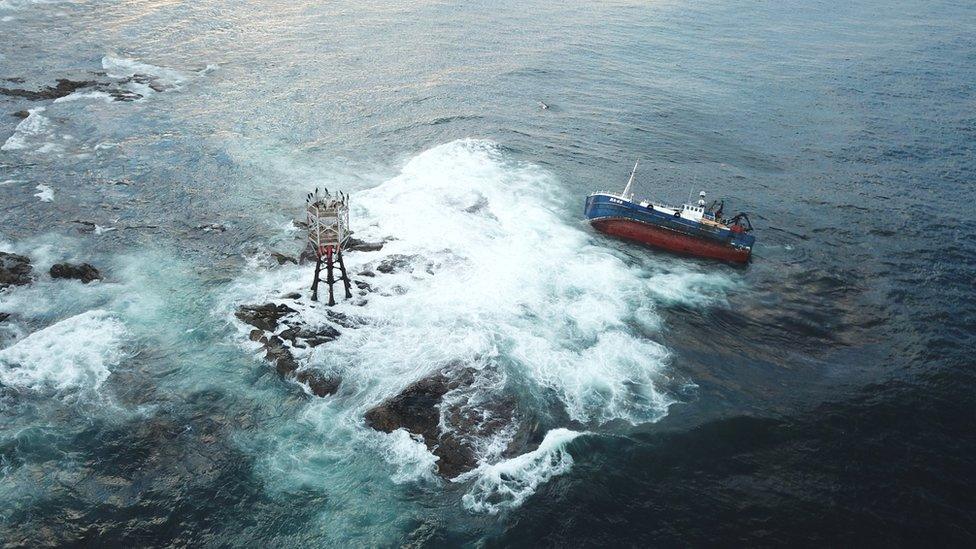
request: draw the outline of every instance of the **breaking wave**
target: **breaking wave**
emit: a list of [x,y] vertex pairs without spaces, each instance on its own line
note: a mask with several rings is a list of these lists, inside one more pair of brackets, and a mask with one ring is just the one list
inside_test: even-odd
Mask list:
[[20,122],[16,127],[13,133],[0,148],[3,151],[10,151],[23,150],[28,148],[30,141],[36,137],[44,135],[48,132],[51,125],[51,121],[42,114],[46,109],[43,107],[37,107],[28,110],[29,115]]
[[126,333],[125,325],[103,310],[92,310],[66,319],[33,333],[0,351],[0,384],[39,391],[52,389],[59,392],[83,389],[98,389],[111,373],[111,368],[119,363],[123,356],[122,341]]
[[464,481],[475,479],[469,491],[462,498],[463,507],[473,511],[495,514],[503,509],[518,507],[543,484],[555,476],[567,473],[572,468],[574,460],[566,449],[567,444],[584,433],[561,428],[550,431],[537,449],[517,457],[489,465],[485,465],[455,480]]

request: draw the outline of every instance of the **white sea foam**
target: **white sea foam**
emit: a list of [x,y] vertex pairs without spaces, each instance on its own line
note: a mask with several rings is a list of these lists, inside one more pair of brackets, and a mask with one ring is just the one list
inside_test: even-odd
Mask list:
[[[144,76],[164,87],[178,87],[189,78],[186,74],[177,70],[154,65],[130,58],[107,55],[102,58],[102,66],[108,76],[117,79],[125,79],[134,77],[138,75]],[[141,91],[146,92],[150,87],[144,86]]]
[[355,258],[376,263],[375,257],[402,254],[413,258],[413,271],[378,277],[369,282],[388,297],[372,296],[364,312],[376,319],[376,327],[363,329],[363,340],[335,346],[354,363],[382,364],[399,372],[426,371],[452,360],[472,364],[514,359],[517,374],[560,395],[574,420],[600,422],[621,418],[635,423],[659,419],[671,402],[654,384],[666,365],[668,353],[662,346],[630,331],[627,322],[647,287],[639,269],[591,243],[590,236],[576,225],[563,222],[550,197],[557,190],[551,175],[535,166],[507,162],[490,141],[462,140],[428,150],[409,161],[400,175],[353,198],[355,226],[361,239],[374,240],[393,237],[380,254],[361,254]]
[[40,184],[35,187],[39,192],[34,195],[36,197],[42,202],[53,202],[54,198],[53,189],[46,185]]
[[58,98],[53,101],[55,103],[61,103],[85,100],[98,100],[110,103],[114,101],[111,95],[105,92],[99,91],[91,91],[87,92],[75,92],[65,96]]
[[403,429],[398,429],[386,436],[388,444],[384,448],[384,458],[396,467],[396,472],[391,475],[391,479],[398,484],[420,480],[435,480],[435,474],[437,457],[431,454],[423,442]]
[[23,150],[28,148],[30,141],[39,136],[46,135],[49,131],[51,125],[49,120],[41,114],[45,111],[45,107],[36,107],[28,110],[29,115],[17,125],[13,134],[5,141],[4,145],[0,146],[0,150],[6,151]]
[[96,389],[109,377],[110,371],[122,358],[122,341],[126,331],[125,326],[104,310],[92,310],[66,319],[29,335],[11,346],[0,351],[0,382],[6,385],[36,390],[52,389],[63,391],[83,388]]
[[463,507],[473,511],[497,514],[501,509],[518,507],[537,490],[539,486],[554,477],[570,471],[574,461],[565,446],[584,433],[560,428],[549,431],[540,445],[536,450],[498,463],[482,465],[477,469],[459,477],[456,481],[473,481],[471,488],[462,498]]

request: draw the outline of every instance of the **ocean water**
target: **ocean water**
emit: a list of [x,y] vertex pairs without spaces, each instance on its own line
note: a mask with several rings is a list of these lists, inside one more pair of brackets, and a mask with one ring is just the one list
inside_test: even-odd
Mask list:
[[[976,378],[976,244],[967,217],[976,197],[976,6],[966,2],[609,2],[556,5],[540,2],[203,2],[4,0],[0,10],[0,249],[29,255],[39,276],[32,285],[0,292],[0,389],[0,540],[3,546],[399,546],[972,545],[976,534]],[[347,254],[353,274],[397,253],[413,258],[411,270],[369,280],[378,290],[363,307],[341,300],[336,310],[364,319],[364,326],[298,358],[343,377],[340,393],[317,399],[274,373],[233,317],[234,307],[302,289],[310,282],[311,266],[272,266],[269,252],[299,253],[302,197],[317,186],[351,193],[353,230],[365,240],[390,239],[381,252]],[[453,480],[435,475],[436,458],[403,431],[387,435],[364,426],[364,411],[450,362],[473,365],[480,374],[471,392],[451,395],[477,411],[502,393],[543,427],[539,447],[517,457],[501,455],[511,431],[479,442],[479,467]],[[675,203],[702,189],[752,218],[758,240],[751,265],[741,268],[663,254],[597,235],[582,222],[582,200],[589,191],[621,188],[639,157],[638,194]],[[45,272],[58,261],[90,261],[105,275],[94,284],[49,279]],[[24,97],[60,79],[97,82],[59,98]]]

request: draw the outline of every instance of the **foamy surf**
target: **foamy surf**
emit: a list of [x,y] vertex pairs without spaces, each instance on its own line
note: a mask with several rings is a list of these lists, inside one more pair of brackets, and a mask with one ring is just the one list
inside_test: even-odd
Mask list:
[[539,447],[535,450],[511,459],[488,465],[483,465],[477,469],[460,477],[455,481],[473,481],[471,488],[462,498],[463,506],[471,511],[495,514],[504,509],[518,507],[542,485],[554,477],[569,472],[574,464],[573,458],[566,448],[569,443],[585,433],[559,428],[548,432]]
[[46,109],[43,107],[36,107],[28,110],[28,116],[21,121],[16,127],[13,134],[5,140],[4,144],[0,146],[0,150],[5,151],[15,151],[28,149],[30,142],[48,133],[51,125],[50,120],[42,114]]
[[33,196],[37,197],[41,202],[53,202],[54,198],[54,194],[52,188],[46,185],[41,184],[36,186],[36,190],[40,191]]
[[84,389],[97,390],[111,373],[111,368],[118,364],[123,355],[122,342],[126,332],[125,326],[105,310],[92,310],[63,320],[33,333],[0,351],[0,384],[38,391],[50,389],[60,392]]

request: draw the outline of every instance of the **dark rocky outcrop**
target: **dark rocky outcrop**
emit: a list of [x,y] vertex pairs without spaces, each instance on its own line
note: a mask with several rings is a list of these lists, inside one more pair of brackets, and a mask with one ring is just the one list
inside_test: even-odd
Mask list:
[[282,331],[278,334],[282,339],[289,340],[293,346],[300,347],[314,347],[334,340],[340,336],[338,330],[327,325],[317,329],[311,329],[306,326],[294,326]]
[[306,263],[313,263],[317,261],[317,256],[314,248],[311,244],[307,244],[301,253],[299,257],[299,262],[303,264]]
[[283,265],[287,263],[298,264],[298,260],[294,257],[283,254],[277,252],[273,252],[270,254],[273,259],[275,259],[278,265]]
[[27,285],[33,281],[33,269],[29,258],[25,256],[6,252],[0,252],[0,290],[9,286]]
[[101,279],[101,275],[95,267],[87,263],[80,264],[62,263],[58,263],[51,267],[49,273],[52,278],[59,279],[77,279],[87,284],[95,280]]
[[410,256],[402,254],[392,254],[380,262],[376,267],[376,271],[386,274],[406,270],[412,271],[412,261],[417,256]]
[[301,324],[295,315],[296,311],[284,304],[267,303],[262,305],[245,305],[238,307],[235,315],[239,320],[255,327],[249,333],[249,340],[261,343],[265,352],[265,359],[273,364],[278,374],[285,378],[291,378],[307,386],[314,395],[322,397],[334,394],[342,381],[338,376],[326,374],[314,369],[299,369],[299,365],[291,349],[314,347],[334,340],[341,335],[337,329],[328,325],[314,328]]
[[300,383],[307,385],[313,394],[320,397],[324,397],[330,395],[335,394],[340,386],[341,380],[338,376],[328,375],[318,370],[312,369],[306,369],[297,372],[295,378]]
[[[505,395],[498,395],[488,401],[473,406],[469,398],[444,399],[447,394],[457,391],[470,396],[475,388],[480,371],[467,367],[453,365],[414,382],[398,394],[365,412],[365,422],[374,429],[389,433],[401,428],[411,433],[422,436],[427,447],[438,459],[438,473],[447,478],[453,478],[476,467],[478,462],[475,445],[476,441],[492,437],[515,422],[519,423],[519,434],[524,430],[518,416],[514,399]],[[515,455],[526,451],[531,437],[517,435],[506,451],[506,455]],[[446,421],[441,424],[442,412]]]
[[4,95],[14,97],[18,97],[34,101],[57,99],[68,95],[80,89],[94,86],[98,83],[92,80],[78,81],[74,81],[67,79],[58,79],[55,86],[49,86],[40,90],[36,91],[12,88],[4,88],[0,87],[0,95]]
[[439,437],[439,406],[443,396],[453,387],[450,378],[441,371],[421,379],[406,387],[403,391],[366,412],[365,419],[368,425],[374,429],[388,433],[400,428],[424,437],[425,441],[436,441]]
[[344,250],[351,251],[358,251],[367,252],[378,251],[382,249],[384,245],[384,242],[367,242],[350,236],[344,247]]
[[30,113],[26,110],[21,110],[13,113],[12,114],[14,117],[22,119],[29,117]]
[[262,305],[243,305],[238,308],[235,315],[239,320],[262,330],[272,332],[277,329],[278,323],[281,318],[289,314],[295,313],[295,310],[283,304],[277,304],[269,303]]

